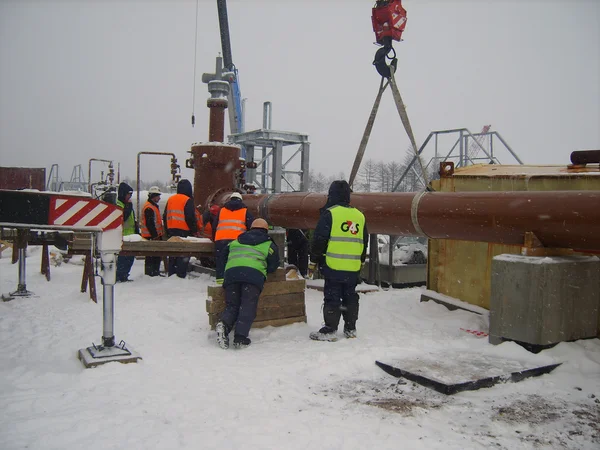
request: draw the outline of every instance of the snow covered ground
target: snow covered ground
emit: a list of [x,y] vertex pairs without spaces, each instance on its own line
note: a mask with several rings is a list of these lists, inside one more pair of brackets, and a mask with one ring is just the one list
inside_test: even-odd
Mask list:
[[[485,317],[459,310],[452,312],[433,302],[419,303],[420,288],[362,294],[357,338],[333,343],[309,341],[308,333],[320,327],[322,294],[312,289],[306,292],[308,323],[251,331],[252,345],[246,350],[221,350],[216,344],[205,313],[205,291],[211,280],[205,274],[184,279],[144,277],[142,261],[136,261],[131,275],[135,282],[116,285],[115,334],[143,356],[139,364],[112,363],[93,369],[84,369],[76,356],[78,349],[100,342],[102,331],[102,308],[79,291],[82,267],[75,259],[52,269],[51,283],[39,273],[41,247],[29,247],[27,288],[37,295],[0,304],[0,448],[7,449],[343,449],[516,449],[541,448],[600,449],[600,341],[596,339],[561,344],[534,356],[512,342],[496,346],[461,329],[488,331]],[[464,354],[476,354],[482,360],[504,357],[526,366],[565,362],[552,373],[516,383],[448,396],[388,375],[374,364],[375,360],[452,360]],[[10,265],[10,251],[5,251],[0,260],[0,291],[5,293],[16,290],[18,265]]]

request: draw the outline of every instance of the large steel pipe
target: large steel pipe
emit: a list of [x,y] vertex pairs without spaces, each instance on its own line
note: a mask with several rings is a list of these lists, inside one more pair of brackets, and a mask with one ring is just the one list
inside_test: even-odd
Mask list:
[[[545,247],[571,248],[583,251],[600,251],[600,191],[546,191],[542,192],[464,192],[454,193],[432,192],[410,193],[352,193],[351,204],[365,213],[370,233],[411,236],[424,236],[435,239],[451,239],[523,245],[526,232],[534,232]],[[264,218],[272,224],[288,228],[315,228],[319,215],[319,209],[325,204],[327,196],[323,194],[307,193],[290,193],[265,195],[244,195],[244,202],[255,216]]]
[[196,207],[201,205],[203,209],[210,207],[209,203],[213,200],[212,196],[221,191],[231,193],[235,184],[235,175],[240,166],[239,160],[240,148],[236,146],[223,144],[209,144],[196,144],[191,147],[191,152],[192,156],[191,161],[192,165],[195,170],[194,183],[194,199]]

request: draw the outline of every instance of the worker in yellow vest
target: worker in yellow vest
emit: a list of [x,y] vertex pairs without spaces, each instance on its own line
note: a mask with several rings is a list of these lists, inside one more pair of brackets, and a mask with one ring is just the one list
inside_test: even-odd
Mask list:
[[[160,189],[156,186],[152,186],[148,192],[148,199],[143,207],[141,217],[141,234],[143,238],[150,240],[162,240],[164,234],[163,223],[158,204],[161,197]],[[161,256],[145,256],[145,274],[152,277],[160,276],[160,270]]]
[[[131,197],[133,194],[133,188],[124,182],[119,184],[119,187],[117,195],[117,205],[119,208],[123,208],[123,236],[128,236],[132,234],[139,234],[140,230],[139,230],[137,221],[135,219],[135,213],[133,210],[133,203],[131,203]],[[122,283],[126,281],[134,281],[129,279],[129,273],[135,259],[135,256],[125,256],[119,255],[117,258],[117,283]]]
[[[136,220],[132,202],[131,201],[133,190],[131,186],[124,182],[121,182],[118,187],[117,206],[123,209],[123,236],[126,236],[139,233],[138,225]],[[116,280],[118,282],[125,282],[130,281],[129,276],[131,268],[134,262],[135,256],[125,256],[119,255],[117,259]]]
[[248,336],[252,325],[256,316],[258,303],[268,273],[276,272],[279,262],[279,250],[268,234],[268,224],[263,218],[253,220],[250,230],[240,235],[225,248],[225,255],[226,265],[224,278],[225,300],[226,306],[216,327],[217,337],[217,342],[221,348],[225,349],[229,348],[229,334],[235,327],[234,342],[234,348],[246,348],[252,343]]
[[311,240],[310,256],[313,263],[317,263],[325,280],[324,289],[324,304],[323,309],[324,325],[319,331],[310,333],[310,338],[314,340],[336,341],[339,322],[342,315],[344,320],[344,335],[348,338],[355,338],[359,307],[359,296],[356,292],[356,286],[359,281],[361,267],[365,260],[368,241],[368,235],[365,218],[362,212],[350,206],[351,188],[346,180],[336,180],[330,185],[327,202],[321,210],[321,214]]
[[[196,209],[194,204],[192,186],[189,180],[183,179],[177,183],[177,193],[168,199],[163,216],[163,220],[166,228],[168,238],[175,236],[182,237],[195,236],[197,233],[197,224]],[[175,274],[180,278],[186,278],[190,257],[169,257],[168,276]]]

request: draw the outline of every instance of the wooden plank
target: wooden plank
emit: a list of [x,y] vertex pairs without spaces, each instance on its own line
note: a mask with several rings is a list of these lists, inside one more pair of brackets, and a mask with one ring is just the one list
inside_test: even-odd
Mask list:
[[[283,318],[304,315],[306,311],[304,301],[289,303],[283,302],[279,304],[275,303],[265,306],[258,305],[257,312],[256,320]],[[207,302],[207,313],[220,315],[225,308],[225,303]]]
[[[261,295],[259,298],[258,308],[280,307],[286,305],[300,305],[304,307],[305,303],[305,297],[303,292],[301,293],[295,293],[283,294],[275,296],[265,296]],[[225,300],[223,296],[221,298],[209,300],[208,298],[206,301],[206,310],[208,313],[212,313],[223,310],[225,306]]]
[[[265,296],[285,294],[291,293],[304,292],[306,283],[304,279],[298,280],[290,280],[265,283],[261,296]],[[208,286],[207,295],[215,300],[223,298],[224,300],[224,288],[220,285],[214,285],[212,286]]]
[[[122,248],[120,254],[126,256],[212,256],[214,252],[214,245],[212,242],[188,241],[160,241],[144,240],[142,241],[123,241]],[[75,253],[84,250],[90,250],[92,242],[91,236],[87,233],[76,233],[71,244],[69,246],[69,251]]]
[[285,281],[286,279],[286,273],[285,269],[280,267],[274,272],[267,275],[267,277],[266,282]]

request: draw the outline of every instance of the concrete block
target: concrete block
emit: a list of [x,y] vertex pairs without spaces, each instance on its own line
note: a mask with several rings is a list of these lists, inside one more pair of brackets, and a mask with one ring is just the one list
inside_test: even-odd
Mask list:
[[594,337],[598,335],[598,319],[600,304],[600,259],[594,256],[536,257],[504,254],[494,257],[492,262],[489,342],[494,343],[507,339],[538,346],[550,345],[565,341]]

